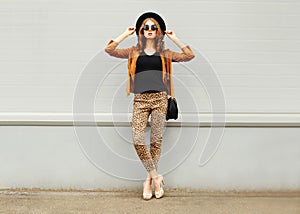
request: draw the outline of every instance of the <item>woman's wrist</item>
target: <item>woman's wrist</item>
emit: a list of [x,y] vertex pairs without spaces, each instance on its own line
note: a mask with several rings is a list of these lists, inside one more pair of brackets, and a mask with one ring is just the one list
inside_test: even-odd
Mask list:
[[181,49],[186,46],[176,37],[174,37],[173,40],[174,43]]

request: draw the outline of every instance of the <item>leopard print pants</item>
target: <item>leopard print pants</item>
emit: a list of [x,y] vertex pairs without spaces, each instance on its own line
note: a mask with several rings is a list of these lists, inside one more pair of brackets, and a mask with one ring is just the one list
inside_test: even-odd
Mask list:
[[[137,154],[148,172],[158,167],[158,161],[161,153],[162,139],[163,132],[166,119],[166,115],[168,102],[167,93],[165,92],[159,92],[155,93],[151,93],[135,94],[134,99],[133,109],[132,124],[132,131],[133,143]],[[145,133],[148,120],[150,113],[151,115],[151,119],[150,124],[151,128],[150,141],[150,152],[145,142]]]

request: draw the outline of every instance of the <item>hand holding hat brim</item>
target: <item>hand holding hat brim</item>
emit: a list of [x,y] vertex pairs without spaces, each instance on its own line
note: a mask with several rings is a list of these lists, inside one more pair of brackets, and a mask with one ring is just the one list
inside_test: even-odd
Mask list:
[[133,27],[130,27],[126,28],[126,29],[124,33],[126,36],[130,36],[131,35],[135,32],[135,28]]
[[172,35],[173,33],[173,31],[168,30],[164,32],[167,34],[168,34]]

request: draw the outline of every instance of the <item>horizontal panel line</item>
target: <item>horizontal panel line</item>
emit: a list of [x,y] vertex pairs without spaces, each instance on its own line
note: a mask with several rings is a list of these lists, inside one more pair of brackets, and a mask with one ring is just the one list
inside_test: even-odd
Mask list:
[[[272,63],[258,63],[240,62],[214,62],[212,64],[223,64],[242,65],[251,65],[252,67],[256,67],[256,65],[277,65],[294,66],[299,66],[300,64],[300,63],[280,63],[276,62]],[[18,60],[25,63],[35,65],[44,65],[51,64],[49,65],[62,64],[69,64],[70,62],[65,60],[63,61],[54,61],[56,62],[49,61],[43,61],[25,60]],[[82,65],[82,66],[86,64],[86,61],[80,60],[81,61],[77,60],[76,61],[72,61],[72,63],[76,63]],[[6,60],[0,59],[0,61],[5,61],[10,62],[15,60]],[[120,59],[120,61],[117,60],[113,62],[109,62],[112,63],[117,63],[124,59],[122,59]],[[210,63],[206,62],[203,63],[207,64],[211,64],[211,62]],[[126,64],[126,59],[125,58],[124,61]]]
[[[278,62],[270,63],[257,63],[241,62],[215,62],[212,64],[235,64],[233,65],[238,64],[249,65],[253,65],[252,66],[257,64],[260,65],[300,65],[300,63],[276,63]],[[207,64],[209,64],[208,62]]]
[[[9,10],[2,9],[1,11],[0,9],[0,15],[5,13],[10,15],[13,16],[21,14],[32,14],[36,15],[45,14],[49,14],[53,15],[60,14],[64,15],[69,14],[76,14],[89,15],[95,13],[99,16],[99,12],[103,12],[107,14],[111,13],[110,12],[99,10],[58,10],[54,11],[44,10],[22,10],[14,9],[14,11],[13,12]],[[246,16],[250,14],[261,16],[300,16],[298,13],[278,12],[267,12],[269,11],[263,12],[223,12],[225,11],[219,12],[207,12],[201,11],[201,15],[198,11],[189,10],[188,14],[194,14],[199,16],[212,15],[237,15]],[[112,11],[113,14],[117,11]],[[175,11],[177,10],[172,10]]]
[[[300,39],[293,39],[289,38],[285,39],[269,39],[271,38],[263,39],[246,39],[238,37],[221,37],[217,38],[207,37],[193,37],[189,36],[188,38],[189,42],[184,42],[191,45],[192,45],[192,41],[196,39],[198,40],[196,41],[203,40],[220,40],[220,42],[223,42],[227,40],[234,40],[231,42],[259,42],[263,43],[282,42],[296,42],[296,43],[300,42]],[[34,39],[38,39],[40,41],[44,41],[44,42],[51,39],[51,41],[55,41],[56,40],[62,43],[65,39],[69,42],[71,40],[82,41],[80,40],[85,41],[88,39],[98,41],[98,40],[95,36],[89,37],[85,37],[83,40],[82,38],[70,39],[69,36],[65,36],[65,37],[57,35],[56,38],[50,37],[46,37],[40,38],[42,37],[38,36],[35,37],[31,35],[25,36],[27,35],[22,35],[22,39],[31,39],[32,42]],[[85,49],[83,50],[89,51],[93,51],[93,49]],[[8,37],[6,36],[0,36],[6,38]],[[134,43],[131,45],[133,46],[136,44]],[[81,49],[79,48],[72,48],[75,49]],[[10,43],[7,40],[6,43]],[[241,43],[242,44],[237,44],[239,45],[243,44]],[[11,40],[14,41],[14,39]],[[105,46],[106,45],[102,46],[105,47]],[[124,48],[126,47],[121,47]]]
[[[300,127],[300,123],[233,123],[227,122],[226,124],[220,123],[208,123],[204,122],[198,123],[187,123],[167,122],[166,127],[203,127],[201,128],[208,127],[224,127],[224,128],[228,127],[237,128],[241,127],[258,128],[277,128],[298,128]],[[76,125],[72,124],[74,123],[66,122],[55,122],[51,123],[47,122],[35,121],[27,122],[20,121],[16,122],[0,122],[0,126],[77,126],[75,127],[81,126],[96,127],[94,126],[105,127],[131,127],[131,123],[129,122],[118,123],[106,122],[98,122],[95,124],[86,123],[86,122],[79,123]]]
[[[299,50],[282,50],[282,48],[279,50],[266,51],[262,51],[243,49],[238,49],[234,50],[230,49],[225,50],[227,49],[220,50],[222,49],[217,50],[205,49],[200,49],[203,51],[201,52],[219,53],[217,52],[226,53],[262,53],[275,54],[280,55],[286,53],[300,53],[300,47]],[[96,51],[95,50],[79,48],[68,48],[68,50],[65,49],[67,48],[47,48],[47,53],[50,53],[50,51],[63,50],[64,53],[71,53],[75,50],[77,51],[78,55],[82,53],[88,54],[89,53],[93,53]],[[6,47],[8,48],[2,47],[0,52],[5,51],[6,55],[10,52],[12,53],[16,53],[15,51],[16,50],[21,50],[17,52],[18,53],[20,53],[28,51],[41,51],[41,48],[30,48],[22,47],[22,49],[15,47]],[[110,57],[107,54],[108,58]]]
[[[280,27],[274,26],[255,26],[257,27],[249,26],[235,26],[229,25],[231,26],[217,25],[209,25],[211,26],[205,25],[207,26],[201,26],[201,29],[224,29],[228,30],[229,29],[257,29],[261,30],[272,29],[293,29],[293,31],[295,31],[300,30],[300,28],[298,28],[298,29],[293,26],[278,26]],[[3,28],[13,28],[11,27],[18,28],[22,28],[27,29],[28,26],[18,25],[0,25],[0,29]],[[61,25],[51,25],[51,27],[58,28],[64,28],[65,30],[65,26]],[[111,28],[113,29],[118,27],[118,26],[105,26],[105,28]],[[95,28],[95,25],[85,25],[85,27],[90,27]],[[78,28],[76,26],[69,26],[68,24],[68,29],[70,29],[73,27],[76,29]],[[183,28],[186,27],[186,28],[190,28],[185,25],[181,27]],[[181,25],[176,25],[179,26]],[[59,31],[58,33],[60,33]]]
[[266,42],[275,41],[300,41],[300,39],[269,39],[271,38],[265,39],[243,39],[238,37],[234,38],[225,38],[227,37],[214,38],[208,37],[206,38],[202,37],[204,38],[198,37],[193,37],[189,36],[188,38],[191,40],[195,38],[197,38],[197,40],[219,40],[224,41],[224,40],[245,41],[262,41]]
[[[95,23],[96,24],[78,23],[65,23],[65,24],[61,22],[59,24],[54,22],[55,23],[47,23],[46,27],[60,27],[65,28],[65,26],[68,26],[68,28],[72,27],[76,27],[80,26],[81,27],[86,27],[84,26],[90,27],[88,26],[99,28],[99,24]],[[28,22],[26,23],[19,23],[0,25],[0,26],[9,27],[41,27],[45,28],[45,23],[42,22],[36,23],[29,22],[33,20],[28,20]],[[294,24],[290,23],[289,24],[289,25],[280,23],[282,24],[276,24],[276,27],[279,28],[295,28],[299,27],[297,23]],[[217,27],[217,28],[226,26],[228,25],[222,24],[224,25],[219,25],[213,24],[213,26]],[[273,27],[268,24],[264,25],[259,27],[264,28],[268,27],[271,28]],[[242,25],[236,25],[230,24],[229,27],[236,26],[241,26],[242,28]],[[204,25],[200,27],[202,28],[209,25]],[[256,23],[252,23],[249,25],[254,24]],[[112,28],[116,28],[114,27],[109,27]]]
[[[232,62],[234,61],[226,62],[218,62],[210,60],[208,64],[230,64],[228,63],[235,64],[243,64],[260,65],[264,64],[273,65],[279,64],[284,65],[299,65],[300,63],[288,63],[290,62],[284,63],[266,63],[248,62],[250,63],[244,62]],[[65,62],[64,64],[72,63],[74,62],[78,62],[83,63],[83,65],[87,63],[88,60],[80,60],[62,59],[50,59],[48,58],[46,63],[45,61],[45,65],[47,62],[52,64],[52,62],[55,63],[61,63]],[[36,62],[36,59],[32,59],[28,60],[24,59],[0,59],[0,62],[14,62],[12,63],[19,62],[26,62],[24,63]],[[125,60],[127,59],[122,59],[119,61],[124,60],[125,63]],[[40,60],[42,60],[41,58]]]
[[[226,4],[231,4],[229,3],[238,4],[289,4],[293,3],[296,4],[299,2],[295,1],[288,1],[276,2],[270,1],[272,2],[262,1],[243,1],[245,2],[237,1],[226,1]],[[211,1],[187,0],[186,2],[185,0],[185,5],[188,2],[197,2],[205,3],[220,4],[218,3],[224,4],[224,2],[222,1]],[[141,2],[137,0],[132,0],[128,2],[131,3],[132,3]],[[182,2],[182,0],[176,0],[179,1]],[[168,2],[166,1],[164,2],[168,4]],[[174,0],[172,1],[175,2],[177,1],[175,0]],[[161,1],[158,2],[162,3]]]
[[[240,113],[236,112],[223,114],[222,112],[212,114],[207,112],[208,113],[187,113],[179,114],[179,117],[177,121],[171,120],[166,123],[167,126],[184,127],[300,127],[300,113],[253,113]],[[75,114],[75,116],[71,113],[0,113],[0,125],[3,126],[131,126],[131,118],[132,114],[126,113],[113,114],[109,113],[83,114]]]
[[[268,3],[266,4],[272,3],[272,4],[275,2],[271,1],[255,0],[257,1],[242,1],[244,2],[238,1],[226,1],[226,5],[228,3],[242,3],[240,4],[249,3]],[[184,2],[199,2],[204,3],[202,2],[211,3],[224,3],[224,1],[220,1],[212,0],[211,1],[205,0],[188,0]],[[276,2],[277,3],[299,3],[296,0],[284,1],[285,0]],[[129,3],[134,2],[141,2],[137,0],[130,0],[128,1]],[[180,1],[180,2],[183,0],[172,0],[173,2]],[[160,1],[160,0],[156,0],[157,1],[161,2]],[[152,0],[154,1],[156,1],[154,0]]]

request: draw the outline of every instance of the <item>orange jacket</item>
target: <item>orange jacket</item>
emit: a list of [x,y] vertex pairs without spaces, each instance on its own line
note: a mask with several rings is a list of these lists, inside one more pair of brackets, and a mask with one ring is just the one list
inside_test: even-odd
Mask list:
[[[172,77],[172,62],[179,62],[188,61],[194,58],[195,56],[190,47],[187,45],[181,49],[182,53],[175,52],[168,49],[163,50],[160,54],[163,66],[162,67],[163,77],[163,81],[167,89],[168,95],[174,97],[174,89]],[[128,79],[126,91],[127,97],[134,89],[134,77],[136,69],[136,63],[139,53],[136,47],[137,46],[133,46],[125,49],[117,49],[118,43],[111,39],[106,46],[105,50],[109,55],[120,58],[128,58]]]

